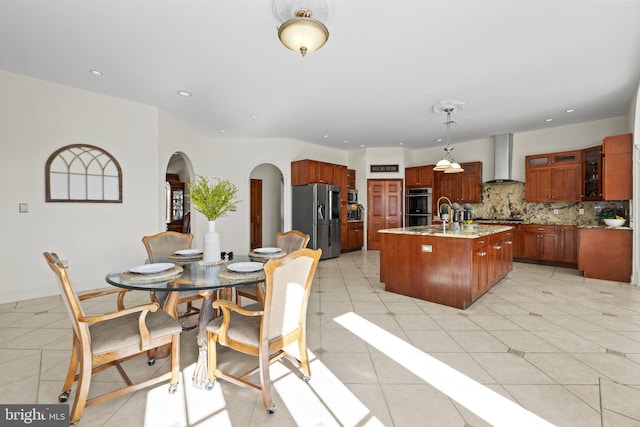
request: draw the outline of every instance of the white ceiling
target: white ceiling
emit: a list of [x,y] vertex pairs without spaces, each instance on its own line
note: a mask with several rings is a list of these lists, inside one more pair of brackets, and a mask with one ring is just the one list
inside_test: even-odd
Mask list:
[[[443,145],[435,140],[446,136],[445,115],[431,111],[436,102],[453,99],[466,102],[466,109],[454,115],[453,142],[487,138],[497,133],[525,131],[626,115],[640,78],[640,1],[632,0],[322,0],[329,7],[325,22],[331,34],[325,47],[304,57],[283,47],[276,36],[279,23],[271,0],[1,0],[0,5],[0,69],[155,106],[180,119],[206,138],[293,138],[348,151],[364,147],[397,147],[420,148]],[[104,72],[100,78],[89,74],[91,68]],[[191,91],[191,98],[176,95],[179,90]]]

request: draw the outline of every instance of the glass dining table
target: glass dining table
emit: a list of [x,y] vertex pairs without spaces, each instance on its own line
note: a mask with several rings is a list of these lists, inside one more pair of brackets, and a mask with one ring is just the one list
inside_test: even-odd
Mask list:
[[[234,259],[215,264],[207,264],[197,260],[181,260],[174,257],[153,259],[153,263],[137,263],[116,268],[106,275],[106,281],[111,285],[125,289],[166,294],[166,298],[161,299],[163,310],[174,316],[179,292],[197,291],[204,299],[199,313],[197,340],[199,351],[198,359],[193,376],[193,385],[198,388],[211,388],[213,384],[209,383],[207,377],[207,337],[206,326],[213,318],[212,302],[214,294],[220,299],[232,299],[234,287],[262,283],[264,279],[263,260],[250,262],[253,258],[246,256],[235,256]],[[165,357],[161,353],[154,357]]]

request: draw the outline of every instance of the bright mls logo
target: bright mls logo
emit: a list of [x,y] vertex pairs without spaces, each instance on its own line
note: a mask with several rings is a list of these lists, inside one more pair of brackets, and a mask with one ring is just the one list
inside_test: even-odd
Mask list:
[[69,406],[66,404],[53,404],[51,405],[0,405],[0,426],[19,426],[54,427],[68,427],[68,418]]

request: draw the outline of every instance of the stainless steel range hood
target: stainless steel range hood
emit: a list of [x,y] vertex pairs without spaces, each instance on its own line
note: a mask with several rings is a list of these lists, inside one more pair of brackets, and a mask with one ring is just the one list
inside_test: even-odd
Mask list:
[[513,142],[513,133],[494,134],[494,179],[486,182],[487,184],[502,183],[507,183],[518,182],[512,178]]

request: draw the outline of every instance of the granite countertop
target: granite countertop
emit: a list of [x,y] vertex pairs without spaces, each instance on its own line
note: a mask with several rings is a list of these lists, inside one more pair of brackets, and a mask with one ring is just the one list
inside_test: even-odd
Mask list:
[[443,237],[460,238],[468,238],[472,239],[510,230],[514,227],[503,225],[484,225],[478,224],[471,227],[465,226],[461,229],[457,231],[452,231],[448,225],[444,231],[441,225],[407,227],[390,229],[379,230],[380,233],[414,235]]
[[365,221],[363,220],[349,220],[346,222],[351,223],[362,223]]
[[592,223],[579,224],[567,222],[531,222],[525,221],[521,219],[487,219],[481,218],[479,219],[474,219],[474,222],[480,224],[520,224],[527,225],[531,224],[540,225],[553,225],[562,226],[564,225],[575,226],[578,228],[588,228],[611,229],[623,229],[632,230],[633,228],[629,226],[615,227],[610,227],[605,224],[597,223],[596,224]]

